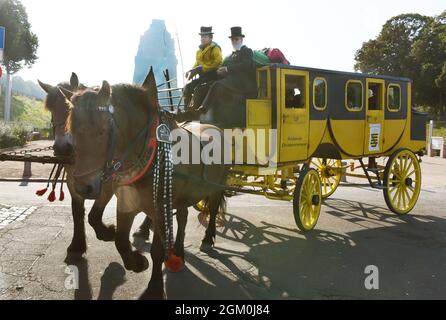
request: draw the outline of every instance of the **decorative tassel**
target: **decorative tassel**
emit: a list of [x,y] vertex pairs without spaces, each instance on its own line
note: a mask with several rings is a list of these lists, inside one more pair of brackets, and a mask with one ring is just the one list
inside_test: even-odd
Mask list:
[[54,202],[56,199],[56,195],[54,189],[50,194],[48,198],[49,203],[50,202]]
[[54,173],[55,170],[58,165],[56,164],[54,165],[49,177],[46,188],[41,190],[36,191],[36,195],[40,197],[44,195],[45,195],[49,188],[50,182]]
[[48,190],[48,186],[47,188],[40,190],[36,191],[36,195],[40,197],[42,197]]
[[176,256],[173,252],[173,250],[172,249],[168,258],[165,262],[166,269],[170,272],[175,273],[182,271],[184,267],[184,262],[182,258],[178,256]]
[[60,191],[60,194],[59,201],[63,202],[65,198],[65,194],[63,190],[64,181],[66,173],[65,168],[64,169],[62,175]]

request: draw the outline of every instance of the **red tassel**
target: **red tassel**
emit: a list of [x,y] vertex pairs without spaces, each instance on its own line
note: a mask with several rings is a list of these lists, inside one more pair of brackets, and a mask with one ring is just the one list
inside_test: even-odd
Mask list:
[[36,195],[40,197],[44,195],[48,190],[48,188],[44,188],[46,189],[38,190],[36,193]]
[[184,263],[183,259],[179,257],[174,254],[171,254],[167,260],[165,261],[165,265],[168,271],[175,273],[180,272],[184,267]]
[[61,191],[60,194],[59,201],[64,201],[65,197],[65,195],[63,191]]
[[50,194],[48,198],[48,201],[53,202],[56,200],[56,197],[54,189]]

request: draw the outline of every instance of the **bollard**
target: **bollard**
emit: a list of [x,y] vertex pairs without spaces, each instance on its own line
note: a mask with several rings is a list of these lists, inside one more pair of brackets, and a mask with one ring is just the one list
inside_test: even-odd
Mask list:
[[346,183],[347,181],[347,177],[345,176],[346,172],[346,168],[348,164],[347,162],[342,162],[341,164],[342,168],[341,172],[342,172],[341,178],[341,182],[342,182]]
[[26,178],[28,178],[32,176],[31,166],[31,162],[25,162],[24,165],[23,177]]
[[432,141],[433,131],[434,123],[431,119],[428,125],[428,138],[427,136],[428,141],[427,150],[427,154],[429,157],[433,157],[434,155],[434,153],[432,147]]

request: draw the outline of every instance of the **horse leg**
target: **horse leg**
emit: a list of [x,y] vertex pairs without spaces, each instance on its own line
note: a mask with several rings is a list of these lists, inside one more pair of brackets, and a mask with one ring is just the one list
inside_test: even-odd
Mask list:
[[176,238],[174,248],[175,254],[183,259],[183,263],[185,260],[184,244],[185,236],[185,231],[187,223],[188,215],[188,211],[187,207],[183,208],[177,209],[176,216],[178,226]]
[[147,259],[143,255],[138,252],[133,250],[131,244],[129,240],[130,230],[132,226],[136,213],[130,213],[117,210],[117,227],[115,243],[116,247],[122,258],[126,269],[139,273],[145,270],[149,267]]
[[67,250],[67,259],[76,259],[81,257],[87,250],[85,230],[85,226],[84,222],[85,214],[84,199],[72,195],[72,210],[73,224],[74,226],[72,242],[71,243]]
[[162,300],[166,298],[164,290],[164,285],[162,269],[162,265],[165,258],[165,254],[163,245],[158,232],[154,231],[154,236],[153,243],[151,249],[151,255],[153,263],[152,274],[150,281],[146,290],[140,298],[141,299],[145,299]]
[[147,216],[136,232],[133,235],[133,237],[137,237],[142,239],[145,240],[149,240],[150,234],[150,230],[152,222],[150,218]]
[[95,230],[96,236],[98,240],[107,241],[114,241],[115,237],[116,230],[114,225],[108,225],[104,224],[102,220],[104,211],[106,206],[113,196],[113,192],[111,188],[104,188],[100,198],[96,200],[88,216],[88,220],[91,227]]
[[202,241],[202,244],[200,248],[201,251],[206,252],[212,250],[215,242],[216,232],[216,219],[219,209],[222,204],[224,200],[224,192],[218,192],[211,195],[208,202],[210,217],[209,224],[206,230],[205,237]]

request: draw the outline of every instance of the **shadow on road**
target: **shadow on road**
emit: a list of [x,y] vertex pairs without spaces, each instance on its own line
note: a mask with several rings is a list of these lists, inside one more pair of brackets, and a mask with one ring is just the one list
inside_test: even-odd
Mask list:
[[[196,248],[186,251],[186,269],[178,274],[166,273],[166,294],[169,299],[280,299],[284,298],[299,299],[433,299],[445,298],[446,291],[446,219],[429,215],[415,215],[395,216],[387,208],[361,202],[336,199],[325,200],[323,214],[331,215],[333,223],[352,223],[351,232],[341,234],[317,229],[304,235],[294,226],[277,225],[262,221],[255,225],[247,220],[228,213],[224,227],[218,229],[216,248],[209,254],[198,253]],[[125,282],[125,271],[119,263],[111,263],[104,272],[98,299],[112,299],[115,290]],[[88,263],[85,259],[78,262],[80,286],[75,293],[75,299],[92,299],[91,288],[88,279]],[[371,264],[377,266],[379,271],[379,290],[370,291],[365,289],[364,281],[367,276],[364,269]],[[150,243],[135,240],[134,245],[141,251],[150,253]],[[218,246],[224,238],[224,246]]]
[[[446,292],[446,220],[435,216],[425,215],[395,216],[386,208],[355,201],[333,199],[326,201],[324,213],[356,225],[357,230],[346,234],[317,230],[305,234],[299,233],[295,227],[281,226],[262,221],[260,225],[255,225],[244,219],[228,214],[226,226],[220,229],[217,238],[217,246],[210,256],[222,265],[210,264],[189,252],[186,256],[188,267],[182,274],[167,274],[167,293],[169,298],[190,299],[216,299],[224,297],[234,299],[261,298],[268,299],[292,298],[343,299],[359,298],[376,299],[433,299],[444,298]],[[375,291],[366,290],[364,284],[366,276],[365,268],[370,265],[376,265],[380,273],[380,289]],[[247,252],[218,247],[219,237],[248,246]]]

